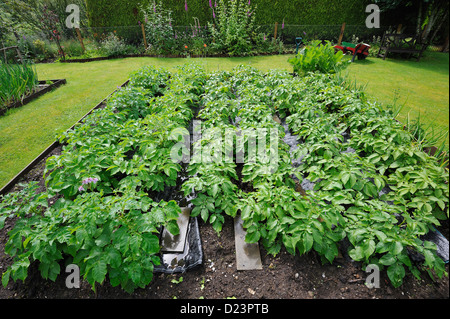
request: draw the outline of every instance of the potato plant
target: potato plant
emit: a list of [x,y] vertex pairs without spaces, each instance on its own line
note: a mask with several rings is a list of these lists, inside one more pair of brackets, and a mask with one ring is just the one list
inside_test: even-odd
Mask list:
[[[340,82],[327,75],[314,74],[297,79],[279,71],[263,74],[252,68],[240,66],[232,71],[212,74],[206,83],[199,117],[204,120],[205,127],[214,127],[220,131],[215,138],[205,137],[197,143],[211,145],[227,130],[250,128],[279,128],[277,171],[268,173],[267,165],[258,160],[251,162],[247,154],[245,164],[238,164],[236,159],[224,165],[213,163],[191,163],[190,168],[195,174],[194,178],[185,182],[183,186],[187,194],[194,190],[196,194],[194,213],[211,222],[216,230],[220,232],[224,214],[233,217],[240,211],[246,229],[248,242],[261,242],[269,254],[277,255],[283,245],[292,254],[304,254],[314,249],[325,261],[333,262],[344,239],[349,243],[348,254],[353,260],[385,268],[393,286],[400,287],[407,270],[419,278],[422,269],[441,277],[446,274],[444,263],[437,255],[435,244],[421,239],[439,220],[448,218],[448,170],[438,165],[438,161],[421,150],[410,135],[393,117],[392,113],[368,101],[363,92],[343,87]],[[275,114],[285,118],[290,130],[298,136],[299,146],[292,154],[283,140],[284,129],[272,119]],[[296,191],[292,176],[306,178],[316,185],[305,197]],[[409,259],[412,252],[424,256],[425,263],[419,264]],[[291,166],[292,159],[300,160],[301,164],[297,169]],[[238,151],[237,140],[231,145]],[[228,189],[222,193],[221,187]]]
[[[102,284],[107,278],[113,287],[119,285],[129,293],[139,287],[143,288],[152,281],[154,265],[160,264],[158,232],[165,226],[173,235],[178,233],[177,218],[182,211],[175,200],[154,200],[169,187],[176,186],[182,166],[172,160],[171,151],[176,142],[171,133],[173,129],[186,128],[193,116],[193,109],[202,90],[203,71],[197,68],[185,66],[169,78],[167,70],[146,68],[132,75],[130,85],[117,91],[108,101],[105,108],[96,111],[81,124],[60,136],[59,140],[64,145],[62,154],[48,159],[45,170],[46,191],[36,194],[37,184],[30,184],[18,193],[5,196],[0,205],[0,227],[4,227],[6,219],[15,218],[15,227],[9,232],[5,252],[13,257],[14,263],[2,274],[2,282],[5,287],[10,280],[26,280],[31,263],[37,263],[43,278],[54,280],[60,274],[63,263],[76,263],[80,268],[80,272],[95,290],[96,284]],[[153,79],[156,84],[151,86],[145,77]],[[48,204],[51,198],[57,199],[53,205]]]
[[[421,267],[432,274],[431,269],[439,277],[446,274],[444,262],[436,254],[436,244],[421,240],[421,236],[432,230],[433,225],[440,225],[439,219],[448,219],[448,169],[439,166],[437,159],[425,153],[414,141],[411,135],[393,118],[393,114],[377,105],[365,101],[361,92],[341,90],[334,98],[323,104],[323,95],[305,94],[307,103],[314,112],[314,116],[291,115],[287,120],[291,129],[305,141],[296,152],[296,156],[301,157],[303,164],[299,167],[305,177],[316,183],[310,195],[314,197],[318,196],[341,209],[345,224],[337,225],[344,229],[350,242],[349,256],[354,260],[387,268],[387,273],[394,287],[401,285],[407,269],[419,279]],[[422,266],[412,262],[408,254],[413,251],[425,257],[425,262]],[[320,79],[334,88],[333,80],[327,76],[314,76],[315,80]],[[317,91],[321,85],[310,88]],[[305,115],[305,110],[303,106],[300,110]],[[319,93],[325,90],[319,89]]]

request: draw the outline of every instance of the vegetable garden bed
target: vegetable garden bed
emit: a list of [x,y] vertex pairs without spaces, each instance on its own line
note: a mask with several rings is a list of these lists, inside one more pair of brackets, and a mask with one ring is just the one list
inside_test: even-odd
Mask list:
[[[152,68],[145,68],[131,75],[130,85],[113,94],[104,109],[95,111],[81,124],[61,136],[60,142],[64,144],[60,155],[49,158],[44,169],[46,181],[38,196],[34,196],[37,186],[32,184],[18,195],[8,194],[0,208],[0,221],[7,225],[9,240],[1,244],[12,258],[2,256],[4,295],[18,288],[23,296],[41,296],[46,292],[28,281],[27,275],[49,279],[44,286],[52,285],[56,297],[67,294],[88,297],[90,285],[105,297],[124,296],[118,286],[136,296],[157,298],[184,297],[279,297],[283,298],[398,297],[406,285],[407,297],[448,296],[448,277],[442,277],[448,268],[437,254],[435,244],[420,239],[443,219],[447,225],[442,232],[448,238],[448,171],[437,165],[437,160],[416,147],[411,137],[392,117],[392,113],[366,101],[362,92],[344,88],[331,77],[322,75],[294,78],[286,72],[273,71],[263,74],[252,68],[240,66],[232,71],[208,74],[196,66],[185,66],[175,74]],[[173,283],[170,276],[160,275],[152,282],[154,265],[158,263],[159,247],[156,234],[161,225],[177,233],[176,219],[187,198],[193,207],[192,216],[201,216],[200,230],[204,245],[205,265],[186,274],[188,283]],[[260,242],[263,253],[263,271],[255,273],[238,272],[233,269],[233,244],[230,219],[240,213],[250,242]],[[64,263],[76,263],[86,281],[81,290],[69,292],[62,281]],[[364,266],[375,263],[382,271],[382,288],[369,290],[364,284]],[[258,140],[272,161],[239,152],[251,146],[258,130],[271,133]],[[186,163],[174,163],[172,151],[179,141],[180,132],[190,139]],[[228,156],[230,151],[223,142],[227,132],[235,133],[231,145],[244,161]],[[285,141],[286,127],[298,139],[295,149]],[[202,136],[196,135],[194,120],[202,121]],[[430,288],[424,270],[438,278]],[[301,189],[306,180],[314,185],[312,190]],[[273,118],[276,114],[286,124],[285,128]],[[205,157],[218,159],[223,161],[204,161]],[[27,291],[32,284],[34,292]]]

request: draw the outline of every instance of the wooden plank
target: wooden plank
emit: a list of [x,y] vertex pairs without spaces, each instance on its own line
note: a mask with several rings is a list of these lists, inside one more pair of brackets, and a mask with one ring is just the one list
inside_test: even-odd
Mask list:
[[261,258],[258,243],[249,243],[245,242],[246,232],[243,227],[243,222],[239,214],[234,220],[235,241],[236,257],[236,262],[237,270],[262,270],[262,265]]
[[172,235],[165,227],[161,236],[161,252],[174,253],[183,253],[187,236],[188,227],[190,219],[190,208],[184,207],[177,221],[180,231],[179,235]]
[[277,35],[278,22],[275,22],[275,25],[274,38],[276,41]]
[[143,37],[145,49],[146,52],[148,48],[146,37],[144,25],[144,23],[141,24],[141,25]]

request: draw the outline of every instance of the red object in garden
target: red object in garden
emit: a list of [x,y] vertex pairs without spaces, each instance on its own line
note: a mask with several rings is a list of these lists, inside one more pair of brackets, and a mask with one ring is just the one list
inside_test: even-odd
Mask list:
[[351,43],[346,42],[342,42],[342,45],[336,45],[334,46],[335,50],[341,50],[345,54],[349,53],[353,55],[351,62],[353,62],[356,56],[358,56],[358,59],[365,59],[369,54],[370,45],[364,43],[360,43],[356,45]]

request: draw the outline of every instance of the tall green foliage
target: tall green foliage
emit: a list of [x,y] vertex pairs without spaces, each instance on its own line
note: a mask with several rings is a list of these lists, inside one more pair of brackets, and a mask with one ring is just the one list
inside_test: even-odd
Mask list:
[[252,48],[252,39],[255,35],[255,28],[254,26],[255,14],[251,14],[257,9],[250,5],[250,1],[242,0],[237,0],[227,4],[225,0],[219,0],[216,7],[212,8],[214,23],[208,23],[209,28],[214,39],[212,46],[219,51],[233,55],[244,55],[249,53]]
[[[251,4],[259,6],[258,13],[255,19],[256,24],[265,25],[283,21],[287,24],[302,25],[335,25],[345,23],[350,24],[364,24],[366,16],[365,7],[371,2],[367,0],[297,0],[285,1],[263,0],[251,0]],[[140,5],[146,6],[153,1],[147,0],[112,1],[104,0],[86,0],[89,24],[94,27],[138,25],[138,21],[142,21],[143,17],[139,10]],[[193,17],[197,17],[203,26],[213,19],[208,0],[187,0],[188,10],[185,10],[185,2],[178,0],[164,0],[164,8],[172,10],[174,25],[190,25]],[[213,7],[217,1],[212,0]]]
[[170,53],[176,44],[176,40],[174,37],[174,32],[172,24],[171,10],[164,7],[161,2],[152,1],[148,6],[141,8],[141,12],[144,14],[145,26],[148,43],[152,44],[151,50],[156,53]]
[[313,72],[318,71],[322,73],[334,73],[340,69],[343,66],[342,61],[343,55],[342,51],[335,52],[334,48],[328,40],[324,46],[319,40],[314,41],[303,50],[299,52],[296,56],[289,59],[288,62],[293,65],[294,72],[301,74],[302,73]]
[[37,72],[33,66],[29,64],[14,64],[12,65],[0,63],[0,110],[5,109],[8,104],[19,101],[28,93],[32,91],[37,86],[38,82]]

